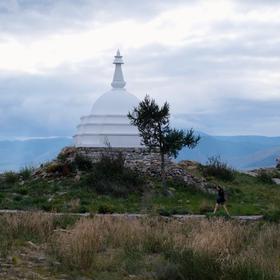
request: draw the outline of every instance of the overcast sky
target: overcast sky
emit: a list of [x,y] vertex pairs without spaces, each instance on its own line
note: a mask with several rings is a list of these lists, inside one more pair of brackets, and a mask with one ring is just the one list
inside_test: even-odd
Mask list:
[[104,92],[109,89],[114,69],[112,63],[117,47],[121,50],[125,63],[123,69],[128,90],[141,99],[148,93],[159,102],[169,101],[173,115],[177,115],[176,125],[193,128],[213,135],[257,135],[280,136],[280,0],[264,0],[213,0],[195,1],[145,0],[139,1],[117,0],[0,0],[0,138],[44,136],[72,136],[81,115],[88,114],[94,101]]

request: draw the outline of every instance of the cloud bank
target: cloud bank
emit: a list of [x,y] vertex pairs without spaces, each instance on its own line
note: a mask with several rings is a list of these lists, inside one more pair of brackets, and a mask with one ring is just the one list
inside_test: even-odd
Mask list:
[[161,102],[170,102],[173,115],[177,123],[213,134],[228,135],[239,134],[280,135],[280,52],[280,1],[233,1],[227,0],[205,1],[123,1],[58,0],[34,1],[0,1],[0,137],[52,136],[73,135],[80,116],[88,113],[93,102],[109,88],[113,72],[112,62],[116,49],[120,48],[125,60],[124,72],[128,90],[142,99],[147,93]]

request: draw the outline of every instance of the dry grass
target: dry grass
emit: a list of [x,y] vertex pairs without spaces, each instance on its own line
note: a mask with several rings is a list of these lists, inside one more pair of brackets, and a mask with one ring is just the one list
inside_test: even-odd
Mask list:
[[37,212],[33,212],[29,213],[7,214],[1,216],[1,220],[2,226],[5,226],[7,231],[15,238],[22,236],[30,236],[34,237],[39,240],[46,240],[47,238],[52,232],[54,228],[54,222],[55,218],[54,215]]
[[[248,223],[233,221],[226,221],[222,219],[198,220],[190,220],[183,222],[154,217],[145,219],[127,219],[108,216],[104,217],[82,218],[65,230],[57,230],[57,218],[51,215],[35,213],[31,214],[7,215],[1,217],[1,224],[5,223],[12,236],[30,236],[48,244],[48,253],[54,258],[60,261],[66,271],[83,271],[88,274],[97,275],[104,273],[115,275],[119,275],[120,279],[124,279],[129,274],[138,275],[141,279],[229,279],[280,279],[280,243],[279,239],[280,225],[276,224]],[[145,274],[145,278],[141,278]]]
[[75,225],[70,233],[66,233],[62,232],[54,236],[52,242],[55,254],[66,266],[74,268],[81,268],[88,269],[94,265],[97,256],[110,252],[111,260],[113,255],[120,250],[129,255],[132,252],[139,252],[143,255],[164,254],[171,250],[179,252],[186,250],[190,250],[200,255],[203,254],[208,256],[218,262],[222,267],[236,267],[245,265],[249,265],[253,267],[260,268],[263,273],[267,273],[279,276],[280,244],[278,240],[280,229],[278,225],[267,225],[260,227],[256,224],[246,224],[233,221],[225,221],[221,219],[194,221],[189,221],[182,223],[178,221],[166,221],[156,218],[144,220],[132,220],[116,219],[108,217],[101,218],[96,216],[94,219],[82,219]]

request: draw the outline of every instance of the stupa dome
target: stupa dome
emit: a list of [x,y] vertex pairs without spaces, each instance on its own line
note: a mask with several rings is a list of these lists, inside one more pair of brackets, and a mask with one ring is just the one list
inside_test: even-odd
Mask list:
[[74,137],[75,145],[77,147],[105,147],[109,145],[112,147],[141,147],[139,133],[136,127],[131,125],[127,116],[128,112],[140,103],[137,97],[130,93],[124,88],[126,84],[123,77],[122,68],[123,60],[118,49],[114,62],[115,66],[115,70],[113,80],[111,84],[112,85],[112,89],[100,96],[93,105],[90,115],[81,117],[81,121],[77,128],[77,133]]
[[109,91],[105,93],[100,97],[98,98],[92,107],[91,113],[100,115],[107,114],[127,115],[128,112],[134,107],[138,105],[140,101],[139,101],[137,97],[123,89],[124,88],[112,89]]

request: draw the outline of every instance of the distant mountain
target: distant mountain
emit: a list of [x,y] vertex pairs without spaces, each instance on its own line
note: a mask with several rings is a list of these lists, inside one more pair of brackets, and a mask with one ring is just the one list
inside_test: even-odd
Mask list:
[[56,157],[56,156],[63,147],[70,145],[72,145],[72,139],[65,137],[61,137],[57,138],[46,138],[23,140],[4,140],[0,141],[0,172],[11,170],[18,170],[23,167],[28,166],[37,166],[41,163],[51,160]]
[[275,161],[280,154],[280,137],[249,136],[212,136],[203,134],[199,146],[192,150],[186,148],[181,151],[177,159],[178,160],[189,159],[196,160],[204,164],[210,156],[220,156],[222,160],[226,162],[233,167],[239,169],[248,169],[275,166],[276,162]]
[[[220,156],[222,160],[226,162],[233,167],[239,169],[250,169],[255,168],[275,166],[275,159],[280,156],[280,137],[246,136],[211,136],[201,132],[202,138],[198,147],[192,150],[185,148],[179,154],[177,160],[191,159],[204,163],[212,156]],[[23,140],[10,140],[0,141],[0,172],[11,170],[18,170],[23,167],[28,166],[37,166],[41,163],[51,160],[56,157],[59,152],[63,147],[73,145],[72,138],[60,137],[58,138],[47,138]]]

